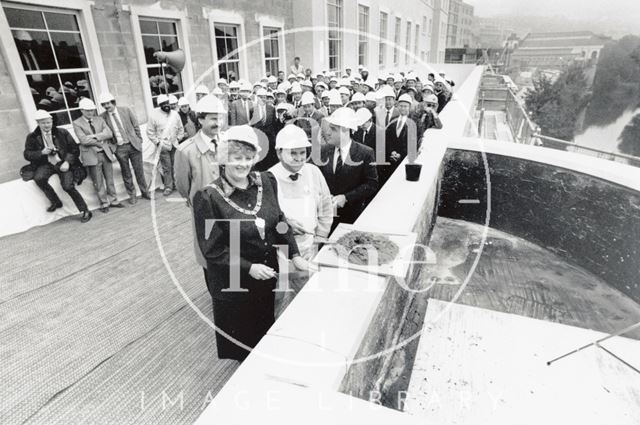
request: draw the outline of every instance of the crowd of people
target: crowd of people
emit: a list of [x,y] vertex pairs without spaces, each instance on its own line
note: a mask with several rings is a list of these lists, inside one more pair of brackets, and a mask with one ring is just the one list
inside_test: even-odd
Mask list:
[[[282,266],[288,268],[289,283],[280,302],[287,303],[305,282],[318,245],[340,223],[353,223],[405,157],[414,161],[431,128],[443,128],[439,115],[451,98],[453,81],[447,81],[443,73],[422,78],[410,71],[382,74],[375,78],[362,66],[356,73],[347,68],[342,76],[331,72],[314,73],[300,65],[298,58],[291,70],[304,72],[266,76],[252,85],[248,81],[219,79],[212,91],[202,85],[195,88],[196,102],[193,109],[185,97],[161,94],[155,99],[157,106],[147,120],[146,137],[155,147],[165,197],[177,190],[192,212],[195,254],[212,297],[219,358],[244,359],[274,321],[275,291]],[[142,133],[134,112],[106,92],[97,99],[104,111],[98,115],[96,103],[85,97],[78,103],[83,115],[72,123],[78,144],[64,128],[55,127],[48,112],[38,109],[36,116],[38,127],[26,137],[25,158],[31,163],[21,171],[25,180],[32,178],[52,204],[46,209],[53,212],[63,204],[47,180],[54,174],[60,175],[62,186],[82,213],[81,222],[90,221],[92,214],[75,185],[88,175],[92,181],[103,211],[124,207],[116,197],[112,164],[118,160],[130,205],[138,201],[134,177],[143,198],[151,198],[142,160]]]

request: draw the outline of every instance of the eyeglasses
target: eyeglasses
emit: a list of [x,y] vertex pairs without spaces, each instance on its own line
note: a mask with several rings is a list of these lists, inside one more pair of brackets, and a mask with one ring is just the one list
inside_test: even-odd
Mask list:
[[437,104],[430,103],[426,103],[425,106],[430,108],[434,108],[437,107]]

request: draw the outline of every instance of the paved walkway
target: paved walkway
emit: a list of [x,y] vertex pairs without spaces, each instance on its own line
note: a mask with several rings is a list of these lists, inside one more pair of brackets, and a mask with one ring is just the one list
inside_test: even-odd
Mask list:
[[[237,362],[217,360],[213,330],[196,314],[172,282],[162,260],[154,232],[151,203],[141,200],[137,205],[105,214],[96,211],[92,222],[81,224],[74,217],[16,235],[0,239],[3,267],[0,284],[0,424],[190,424],[237,368]],[[211,319],[211,304],[200,269],[194,261],[189,213],[184,204],[167,202],[162,196],[156,203],[158,231],[166,256],[185,294]]]

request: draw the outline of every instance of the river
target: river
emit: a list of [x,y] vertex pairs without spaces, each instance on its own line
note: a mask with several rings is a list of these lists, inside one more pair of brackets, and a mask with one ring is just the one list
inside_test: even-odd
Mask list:
[[640,112],[640,108],[634,110],[630,109],[626,111],[621,115],[612,123],[603,127],[597,126],[591,126],[586,128],[581,134],[577,134],[574,138],[574,142],[578,145],[589,147],[607,152],[620,153],[618,146],[620,142],[619,138],[626,125],[630,123],[634,115]]

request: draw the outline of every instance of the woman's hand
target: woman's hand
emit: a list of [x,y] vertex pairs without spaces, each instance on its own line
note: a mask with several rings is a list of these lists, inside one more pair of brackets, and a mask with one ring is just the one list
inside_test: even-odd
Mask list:
[[277,277],[277,274],[273,268],[260,264],[252,264],[250,268],[249,273],[251,277],[257,280],[266,280]]

